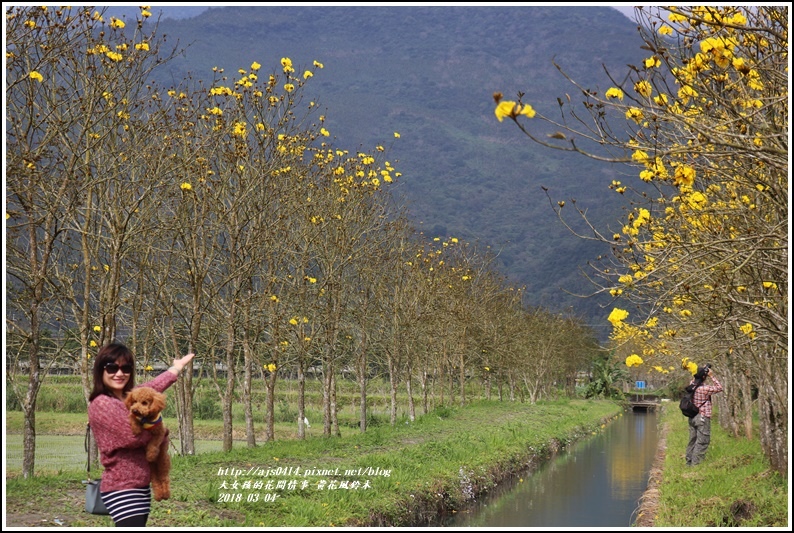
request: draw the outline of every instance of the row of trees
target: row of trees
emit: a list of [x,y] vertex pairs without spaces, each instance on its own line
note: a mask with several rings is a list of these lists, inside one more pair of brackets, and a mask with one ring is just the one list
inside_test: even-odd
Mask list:
[[[577,319],[523,306],[521,289],[512,288],[493,267],[491,250],[450,237],[432,239],[413,229],[387,189],[400,176],[381,146],[354,154],[334,146],[316,102],[306,101],[304,86],[324,67],[321,63],[297,69],[287,57],[269,74],[257,63],[229,74],[216,67],[208,82],[189,77],[172,87],[160,87],[147,80],[180,51],[160,36],[145,7],[135,22],[105,18],[101,9],[32,6],[7,9],[7,197],[7,381],[23,408],[25,418],[23,476],[34,474],[36,399],[48,366],[72,360],[81,368],[86,399],[91,389],[92,358],[101,345],[118,339],[129,345],[143,368],[193,350],[203,368],[226,370],[214,380],[222,404],[225,450],[232,446],[232,405],[239,394],[244,402],[248,445],[256,445],[251,390],[257,375],[266,380],[265,439],[274,439],[274,398],[280,375],[298,376],[298,434],[305,436],[303,389],[308,368],[323,369],[324,436],[338,434],[335,381],[343,370],[354,372],[361,391],[361,431],[366,430],[367,382],[374,366],[387,368],[391,389],[391,422],[396,422],[398,386],[405,385],[412,419],[417,397],[426,413],[432,386],[445,403],[466,403],[465,382],[476,377],[506,397],[539,400],[586,367],[598,343]],[[191,371],[174,386],[182,453],[194,453]]]
[[[578,152],[596,159],[636,164],[641,187],[615,181],[608,186],[629,200],[626,218],[617,230],[593,227],[586,237],[612,243],[613,255],[595,266],[593,280],[600,292],[609,292],[617,301],[609,319],[614,326],[612,340],[628,366],[644,365],[652,373],[712,362],[727,392],[717,396],[721,425],[751,438],[754,407],[759,416],[762,448],[776,471],[788,472],[788,223],[789,137],[788,6],[717,7],[690,6],[662,8],[643,7],[635,10],[646,53],[641,63],[630,66],[625,76],[610,76],[613,86],[601,92],[573,84],[583,104],[584,112],[570,98],[558,98],[559,118],[544,115],[522,102],[498,102],[497,118],[510,117],[530,139],[550,148]],[[539,135],[528,119],[534,116],[558,130],[548,137]],[[555,208],[563,219],[562,201]]]

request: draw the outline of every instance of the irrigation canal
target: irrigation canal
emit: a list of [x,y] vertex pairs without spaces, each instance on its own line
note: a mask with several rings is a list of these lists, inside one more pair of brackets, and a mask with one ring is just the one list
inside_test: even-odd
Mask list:
[[467,508],[436,524],[448,527],[616,527],[629,528],[635,520],[640,498],[647,486],[660,435],[655,410],[626,412],[595,436],[576,443],[532,472],[526,472],[501,486]]

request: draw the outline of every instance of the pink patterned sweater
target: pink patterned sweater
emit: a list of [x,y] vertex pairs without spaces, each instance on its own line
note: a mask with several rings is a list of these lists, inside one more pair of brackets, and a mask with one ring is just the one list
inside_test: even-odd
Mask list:
[[[124,403],[114,396],[100,395],[90,402],[88,409],[89,422],[100,452],[100,459],[104,468],[100,490],[106,492],[144,487],[150,485],[150,468],[145,456],[145,446],[151,438],[151,434],[145,430],[138,437],[133,434],[129,424],[128,411]],[[177,376],[166,370],[154,379],[138,386],[148,386],[162,393],[177,380]]]

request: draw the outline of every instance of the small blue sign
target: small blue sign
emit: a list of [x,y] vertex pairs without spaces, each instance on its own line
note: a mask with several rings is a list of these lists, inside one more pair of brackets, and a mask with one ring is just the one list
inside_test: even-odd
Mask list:
[[639,389],[645,389],[646,387],[646,382],[644,381],[636,381],[636,388]]

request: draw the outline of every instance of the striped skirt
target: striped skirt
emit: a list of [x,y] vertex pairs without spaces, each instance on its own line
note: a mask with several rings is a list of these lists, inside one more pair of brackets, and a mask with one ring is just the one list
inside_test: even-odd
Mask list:
[[101,497],[110,515],[114,522],[118,522],[127,518],[138,515],[149,515],[151,506],[151,489],[149,485],[143,488],[123,490],[107,492],[102,492]]

